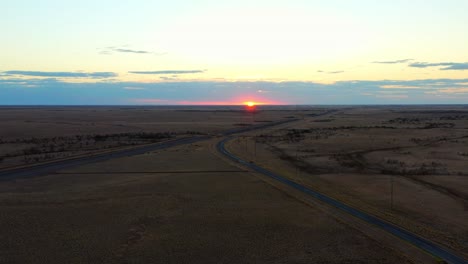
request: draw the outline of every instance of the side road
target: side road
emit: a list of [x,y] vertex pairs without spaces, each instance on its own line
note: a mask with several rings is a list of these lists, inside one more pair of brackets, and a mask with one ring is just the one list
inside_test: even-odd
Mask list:
[[345,204],[328,196],[313,190],[289,179],[259,166],[251,162],[246,161],[226,150],[225,143],[234,138],[233,136],[222,140],[216,146],[218,152],[224,155],[233,161],[238,163],[256,172],[266,176],[291,187],[311,197],[329,205],[354,217],[360,219],[389,233],[401,239],[410,243],[434,256],[443,260],[447,263],[460,264],[468,263],[468,261],[445,248],[434,243],[411,232],[386,221]]

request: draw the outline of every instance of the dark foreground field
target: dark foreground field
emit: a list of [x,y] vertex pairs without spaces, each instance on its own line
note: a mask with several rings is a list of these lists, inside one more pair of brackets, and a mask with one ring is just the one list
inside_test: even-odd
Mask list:
[[[5,169],[61,159],[78,155],[86,155],[190,136],[212,136],[210,140],[155,151],[140,155],[64,169],[46,176],[0,181],[0,263],[412,263],[436,263],[436,259],[395,238],[380,236],[379,232],[354,219],[336,214],[332,208],[305,201],[297,194],[221,157],[214,146],[222,138],[221,131],[297,117],[299,121],[246,134],[232,141],[230,149],[239,155],[355,206],[400,225],[463,254],[467,247],[468,227],[463,219],[467,219],[467,170],[468,109],[461,107],[388,107],[272,108],[249,114],[241,109],[213,108],[73,108],[52,108],[0,109],[0,121],[4,126],[0,133],[1,165]],[[393,203],[390,208],[389,175],[393,180]],[[319,117],[313,115],[331,110],[335,112]]]

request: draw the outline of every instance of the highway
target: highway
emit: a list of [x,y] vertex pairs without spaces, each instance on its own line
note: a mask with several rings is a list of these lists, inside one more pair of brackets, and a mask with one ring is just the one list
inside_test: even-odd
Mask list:
[[[138,155],[157,150],[164,149],[181,145],[190,144],[210,139],[214,136],[205,136],[187,137],[169,141],[136,147],[129,149],[118,150],[99,154],[61,160],[35,165],[0,171],[0,181],[4,181],[35,177],[47,175],[67,168],[75,167],[91,163],[100,162],[112,159]],[[295,121],[298,119],[289,119],[281,121],[233,129],[222,132],[220,135],[225,136],[262,129]]]
[[347,213],[368,223],[376,226],[391,234],[412,244],[436,257],[442,259],[448,263],[457,264],[466,264],[468,261],[445,248],[436,244],[413,233],[377,217],[349,206],[337,200],[297,183],[282,176],[259,166],[253,163],[244,160],[227,151],[224,144],[235,137],[230,137],[218,142],[216,147],[218,151],[230,159],[243,165],[261,174],[276,180],[280,182],[304,193],[327,204]]
[[143,154],[147,152],[163,149],[185,144],[189,144],[208,139],[208,135],[203,137],[194,137],[182,138],[170,141],[163,142],[155,144],[147,145],[130,149],[118,150],[111,152],[63,160],[56,161],[48,163],[8,170],[0,172],[0,181],[14,180],[21,178],[27,178],[41,176],[53,173],[60,170],[92,163],[104,161],[112,159],[125,157]]

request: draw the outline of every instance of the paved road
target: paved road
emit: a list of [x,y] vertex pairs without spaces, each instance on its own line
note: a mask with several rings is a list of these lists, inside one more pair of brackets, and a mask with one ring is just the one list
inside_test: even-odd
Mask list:
[[26,167],[0,172],[0,181],[41,176],[49,174],[63,169],[87,164],[91,163],[104,161],[112,159],[125,157],[143,154],[147,152],[163,149],[180,145],[192,143],[208,139],[207,135],[202,137],[195,137],[183,138],[171,141],[163,142],[157,144],[147,145],[139,147],[100,154],[89,156],[58,161]]
[[217,145],[217,150],[232,160],[242,164],[257,172],[274,179],[282,183],[292,187],[310,196],[328,204],[355,217],[356,217],[376,226],[402,239],[411,243],[419,248],[424,250],[437,257],[444,260],[448,263],[459,264],[468,263],[468,261],[448,250],[432,242],[404,229],[379,218],[349,206],[334,199],[304,186],[288,179],[280,175],[263,168],[253,163],[244,160],[232,154],[225,149],[225,143],[234,138],[232,137],[220,141]]
[[[138,155],[143,154],[147,152],[198,142],[213,138],[212,136],[199,136],[195,137],[187,137],[165,142],[137,147],[130,149],[118,150],[101,154],[87,156],[78,158],[74,158],[36,165],[20,168],[2,171],[0,171],[0,181],[5,181],[23,178],[27,178],[41,176],[53,173],[60,170],[92,163],[104,161],[112,159]],[[298,119],[289,119],[281,121],[258,125],[233,129],[225,131],[219,135],[226,136],[261,129],[296,121]]]

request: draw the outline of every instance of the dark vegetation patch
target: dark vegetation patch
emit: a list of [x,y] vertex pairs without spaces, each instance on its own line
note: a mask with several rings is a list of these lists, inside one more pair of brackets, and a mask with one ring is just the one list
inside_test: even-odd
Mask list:
[[413,110],[409,111],[395,111],[395,113],[412,114],[463,114],[468,115],[468,111],[464,110],[424,110],[420,111]]
[[452,116],[442,116],[438,119],[441,120],[468,120],[468,115],[456,115]]
[[335,120],[333,119],[319,119],[317,120],[312,121],[314,122],[331,122]]
[[452,128],[456,125],[453,123],[426,123],[424,127],[421,129],[425,129],[442,128]]
[[386,122],[386,123],[391,124],[412,124],[417,125],[422,123],[420,122],[423,122],[427,120],[428,119],[420,118],[393,118],[395,119],[391,119],[387,121]]
[[400,175],[448,175],[449,173],[446,167],[442,163],[436,162],[416,164],[411,165],[406,163],[406,162],[394,159],[388,159],[383,165],[382,163],[382,167],[381,174]]
[[242,127],[251,126],[251,124],[245,123],[238,123],[234,124],[234,126],[238,126]]
[[0,145],[5,144],[12,146],[14,150],[3,154],[0,158],[0,163],[4,162],[8,159],[14,159],[16,163],[31,163],[67,157],[81,153],[85,153],[112,148],[147,144],[154,143],[173,138],[179,135],[188,135],[192,136],[201,135],[204,133],[189,130],[183,133],[165,132],[141,132],[121,133],[99,134],[82,135],[41,138],[34,137],[21,139],[5,140],[0,139]]

